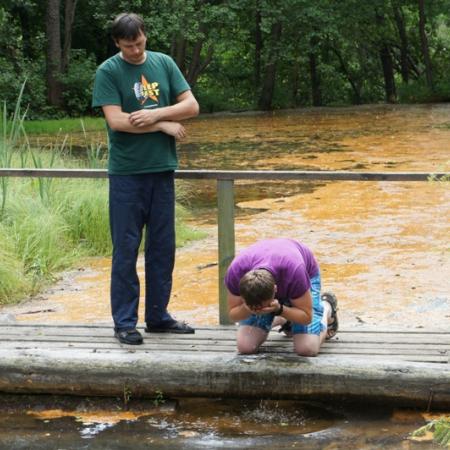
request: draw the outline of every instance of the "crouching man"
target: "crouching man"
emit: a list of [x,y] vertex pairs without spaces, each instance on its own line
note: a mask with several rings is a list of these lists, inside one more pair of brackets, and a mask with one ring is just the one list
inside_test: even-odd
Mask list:
[[321,281],[319,267],[313,254],[307,246],[292,239],[281,238],[260,241],[243,250],[230,264],[225,277],[225,284],[228,290],[229,317],[234,322],[239,322],[237,337],[237,349],[242,354],[256,353],[261,345],[267,338],[272,326],[281,325],[286,334],[293,336],[294,349],[297,354],[303,356],[316,356],[324,340],[334,336],[338,328],[336,297],[330,293],[321,294]]

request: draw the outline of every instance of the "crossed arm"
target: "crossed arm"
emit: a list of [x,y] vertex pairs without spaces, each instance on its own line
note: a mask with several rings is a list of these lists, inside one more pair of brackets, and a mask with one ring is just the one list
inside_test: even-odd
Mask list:
[[123,112],[120,105],[104,105],[102,108],[107,122],[110,128],[117,131],[139,134],[161,131],[178,139],[185,138],[186,132],[184,128],[178,121],[194,117],[199,114],[199,106],[190,89],[179,95],[176,99],[176,103],[170,106],[152,109],[144,109],[129,113]]
[[[312,299],[310,290],[307,290],[302,296],[291,300],[291,306],[283,305],[282,317],[289,321],[305,325],[309,324],[312,320],[313,315],[312,308]],[[229,318],[234,322],[247,319],[251,314],[266,314],[277,311],[280,307],[280,305],[277,299],[272,300],[267,306],[252,310],[246,305],[242,297],[234,295],[229,292],[228,294]]]

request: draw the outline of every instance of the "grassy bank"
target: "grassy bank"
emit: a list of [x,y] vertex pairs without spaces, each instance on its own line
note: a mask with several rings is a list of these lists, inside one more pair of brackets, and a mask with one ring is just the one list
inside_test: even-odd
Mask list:
[[[73,179],[0,178],[0,234],[2,238],[0,249],[0,304],[6,304],[36,293],[55,280],[59,272],[74,265],[80,258],[91,255],[109,255],[111,251],[108,212],[108,195],[107,180]],[[27,138],[25,117],[17,106],[13,120],[7,120],[5,111],[0,130],[0,167],[96,168],[105,167],[106,161],[100,158],[101,153],[86,147],[86,155],[73,160],[64,140],[44,149],[31,149]],[[184,220],[189,212],[177,204],[177,246],[182,246],[188,241],[201,238],[204,234],[184,225]]]
[[68,133],[82,132],[84,127],[85,131],[105,131],[105,120],[101,117],[83,117],[81,118],[70,118],[46,120],[42,120],[26,121],[24,124],[24,129],[27,134],[46,134],[57,135],[58,133],[64,135]]
[[[108,196],[106,180],[67,180],[63,179],[43,180],[18,178],[9,180],[9,193],[0,223],[0,234],[2,238],[2,245],[0,249],[0,304],[9,303],[29,295],[35,294],[56,279],[58,272],[71,267],[82,257],[93,255],[110,255],[111,249],[108,215]],[[177,246],[182,246],[188,241],[202,237],[201,233],[184,225],[183,220],[188,212],[177,204]],[[44,191],[40,185],[42,182],[46,183]]]

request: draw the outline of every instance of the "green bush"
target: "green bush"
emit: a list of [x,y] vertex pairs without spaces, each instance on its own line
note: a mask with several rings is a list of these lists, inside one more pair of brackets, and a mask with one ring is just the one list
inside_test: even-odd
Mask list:
[[63,97],[65,108],[68,114],[72,116],[79,116],[85,114],[91,110],[90,106],[92,97],[93,84],[96,68],[96,64],[94,56],[86,54],[86,50],[72,50],[70,64],[67,73],[61,77],[64,87]]
[[436,81],[433,91],[430,89],[423,80],[412,82],[408,84],[401,84],[398,89],[399,101],[402,103],[421,103],[444,102],[450,101],[450,81],[447,79]]

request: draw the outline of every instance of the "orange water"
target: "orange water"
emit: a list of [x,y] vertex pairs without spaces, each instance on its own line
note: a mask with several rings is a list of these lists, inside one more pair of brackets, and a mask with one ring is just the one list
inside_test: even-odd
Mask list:
[[[261,183],[237,182],[236,251],[259,239],[280,236],[296,238],[308,244],[314,251],[321,267],[324,289],[335,291],[339,299],[341,326],[419,327],[448,329],[450,322],[449,250],[450,184],[437,182],[340,182],[313,183]],[[260,115],[237,115],[203,117],[188,123],[189,138],[180,145],[180,168],[355,170],[364,171],[449,171],[450,162],[450,104],[418,106],[370,106],[336,109],[325,108]],[[196,207],[189,224],[207,232],[208,237],[178,250],[170,310],[177,317],[197,325],[218,323],[217,238],[215,200],[215,184],[211,182],[179,183],[190,203]],[[17,320],[41,322],[110,322],[109,291],[109,258],[84,261],[78,270],[64,275],[63,281],[36,300],[4,309],[16,315]],[[142,280],[143,262],[139,260],[139,270]]]

